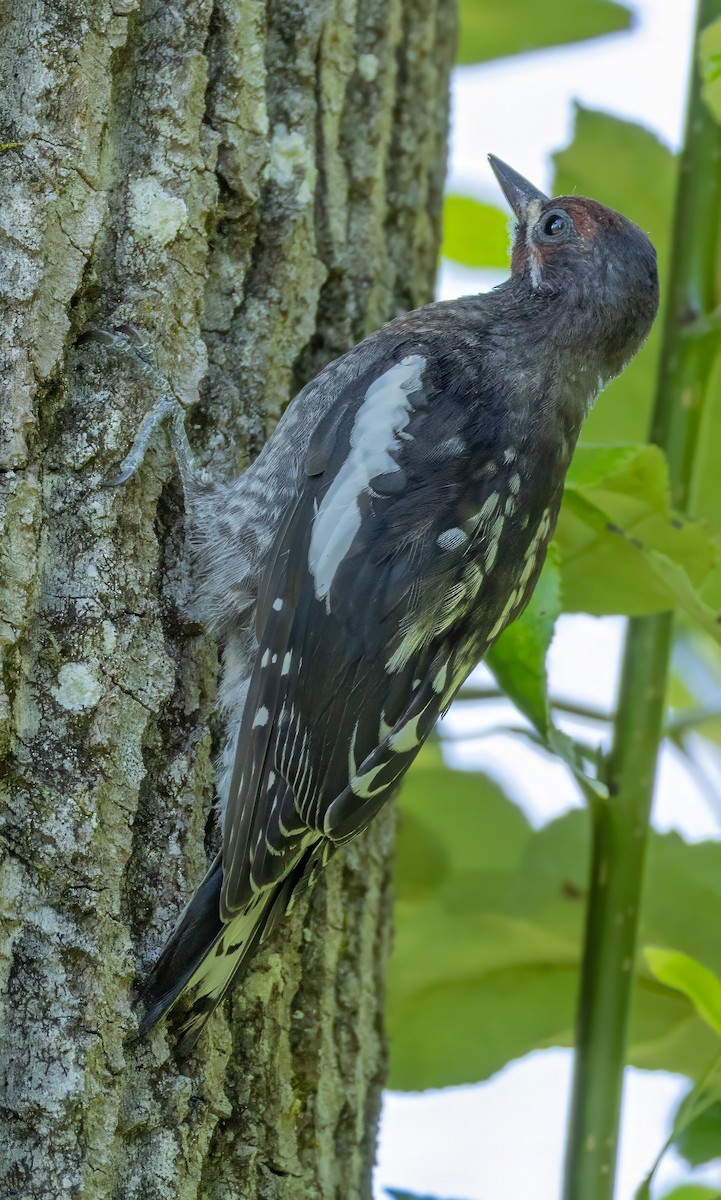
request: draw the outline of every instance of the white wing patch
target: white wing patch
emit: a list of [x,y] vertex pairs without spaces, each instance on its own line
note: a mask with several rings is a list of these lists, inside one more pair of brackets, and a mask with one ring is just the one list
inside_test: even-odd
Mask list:
[[268,707],[262,706],[257,711],[254,717],[252,728],[263,727],[268,723],[269,715]]
[[357,413],[350,436],[350,451],[316,513],[311,536],[308,560],[317,599],[326,601],[326,611],[330,612],[329,595],[334,577],[350,547],[361,523],[359,499],[373,477],[400,469],[391,454],[400,447],[400,435],[408,423],[411,412],[409,395],[421,389],[421,374],[427,360],[419,355],[410,355],[391,367],[371,384]]

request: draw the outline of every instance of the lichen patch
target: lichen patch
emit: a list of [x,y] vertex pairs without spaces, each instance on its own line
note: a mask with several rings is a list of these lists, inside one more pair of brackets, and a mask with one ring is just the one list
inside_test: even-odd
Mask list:
[[130,203],[129,218],[132,229],[138,239],[164,246],[173,241],[182,228],[187,224],[188,218],[187,206],[183,200],[166,192],[155,176],[146,176],[134,180],[130,186]]
[[58,685],[52,689],[53,696],[62,707],[72,712],[83,712],[95,707],[102,695],[102,687],[94,671],[87,663],[71,662],[63,665],[58,674]]

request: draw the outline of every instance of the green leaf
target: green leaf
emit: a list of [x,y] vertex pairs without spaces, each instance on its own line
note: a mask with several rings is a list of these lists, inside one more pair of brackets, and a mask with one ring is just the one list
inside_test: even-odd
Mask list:
[[639,615],[681,608],[716,640],[721,640],[720,615],[707,601],[701,590],[713,581],[719,569],[721,545],[705,524],[677,516],[669,507],[667,466],[662,452],[655,446],[580,446],[569,471],[556,536],[560,554],[564,607],[569,611]]
[[537,586],[525,611],[503,633],[485,659],[503,691],[534,726],[547,748],[565,761],[581,784],[598,796],[605,797],[608,791],[602,783],[588,774],[584,767],[580,751],[572,739],[555,727],[551,715],[547,693],[546,656],[553,637],[555,622],[561,611],[561,585],[557,546],[552,543]]
[[[389,975],[388,1024],[391,1037],[391,1087],[411,1090],[472,1082],[486,1078],[512,1060],[537,1048],[573,1044],[589,842],[587,813],[577,810],[535,832],[495,784],[483,776],[443,768],[430,756],[420,758],[408,777],[399,798],[396,934]],[[721,974],[721,940],[709,913],[721,911],[721,843],[686,844],[677,834],[651,835],[641,932],[642,944],[671,944]],[[719,1043],[686,994],[655,979],[642,960],[636,978],[628,1061],[637,1066],[702,1076]],[[427,882],[412,857],[419,844],[431,867]]]
[[[570,146],[554,156],[555,167],[554,192],[558,194],[574,193],[592,197],[625,214],[649,234],[658,252],[662,302],[666,294],[670,229],[678,161],[652,133],[638,125],[578,105],[576,112],[574,136]],[[588,443],[640,442],[646,439],[654,396],[663,316],[661,311],[645,346],[621,375],[608,386],[599,398],[584,427],[582,441]]]
[[[636,1200],[644,1200],[644,1196],[650,1196],[650,1185],[669,1146],[673,1145],[693,1167],[721,1157],[721,1051],[717,1051],[701,1078],[681,1102],[674,1118],[672,1132],[638,1191]],[[667,986],[681,992],[688,997],[696,1011],[716,1035],[721,1038],[721,979],[691,955],[648,945],[643,951],[643,957],[654,977]]]
[[719,1131],[718,1116],[713,1116],[721,1104],[721,1055],[717,1055],[699,1081],[681,1101],[674,1118],[672,1130],[636,1195],[635,1200],[650,1200],[650,1188],[663,1157],[672,1144],[693,1165],[713,1160],[719,1147]]
[[715,1189],[709,1188],[702,1185],[689,1184],[679,1186],[670,1192],[665,1194],[662,1200],[721,1200],[721,1194]]
[[702,94],[704,101],[716,121],[721,123],[721,18],[717,18],[701,31],[699,38],[699,60],[702,79]]
[[458,62],[464,64],[475,63],[541,48],[589,39],[630,28],[631,15],[627,8],[607,0],[576,0],[571,6],[564,0],[546,0],[545,5],[538,5],[537,0],[506,0],[505,4],[490,3],[483,0],[461,0]]
[[551,720],[547,694],[546,655],[552,641],[556,620],[561,611],[561,582],[557,547],[551,545],[541,576],[525,611],[503,633],[485,659],[504,691],[544,738],[548,737],[551,727]]
[[721,1158],[721,1094],[716,1101],[711,1103],[692,1120],[673,1139],[675,1147],[692,1168]]
[[444,235],[441,253],[444,257],[470,267],[508,268],[510,256],[509,218],[497,208],[466,196],[450,194],[444,200],[443,227]]
[[[416,1088],[483,1079],[507,1060],[507,1050],[520,1053],[546,1035],[546,1014],[566,1011],[559,1028],[568,1041],[573,1029],[573,995],[564,975],[573,974],[579,930],[569,936],[552,929],[547,934],[527,926],[524,913],[516,917],[510,891],[521,874],[521,867],[532,832],[523,814],[485,776],[425,765],[421,756],[404,788],[399,809],[395,915],[397,935],[391,965],[388,1018],[392,1044],[391,1087]],[[414,874],[407,876],[412,850],[403,850],[411,815],[413,840],[417,842],[418,826],[424,827],[426,841],[434,840],[447,870],[420,896]],[[499,1021],[507,1027],[509,1040],[499,1042],[490,1033]],[[560,972],[547,969],[547,962],[563,963]],[[575,881],[580,887],[581,864]],[[486,1016],[476,1029],[481,1011]]]
[[646,946],[643,951],[648,967],[656,978],[667,986],[679,990],[689,997],[699,1014],[720,1038],[721,1036],[721,980],[708,968],[687,954],[658,947]]

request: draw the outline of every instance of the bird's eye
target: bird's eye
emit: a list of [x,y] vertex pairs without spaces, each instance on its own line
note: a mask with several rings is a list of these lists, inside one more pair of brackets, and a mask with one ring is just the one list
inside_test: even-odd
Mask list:
[[544,226],[544,233],[548,236],[554,236],[562,232],[565,226],[565,224],[559,215],[554,215],[548,218]]
[[560,210],[557,210],[547,214],[540,225],[538,231],[543,241],[556,241],[561,240],[570,233],[571,223],[568,214]]

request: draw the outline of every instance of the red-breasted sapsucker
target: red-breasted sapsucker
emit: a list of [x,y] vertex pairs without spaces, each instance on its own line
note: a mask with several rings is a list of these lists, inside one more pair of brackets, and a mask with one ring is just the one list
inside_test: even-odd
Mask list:
[[[530,598],[554,529],[567,470],[584,417],[598,392],[636,352],[648,333],[658,306],[656,256],[650,241],[633,222],[592,200],[571,196],[548,198],[510,168],[492,157],[491,164],[517,219],[510,278],[490,293],[429,305],[392,321],[320,372],[294,399],[262,453],[240,479],[214,484],[194,467],[177,403],[166,389],[145,423],[116,483],[124,481],[139,466],[152,429],[170,415],[172,439],[183,478],[196,608],[224,646],[224,671],[220,699],[228,733],[218,778],[223,845],[171,935],[141,993],[146,1031],[183,996],[178,1029],[186,1051],[270,927],[337,849],[364,829],[387,800],[469,673]],[[107,343],[132,347],[133,336],[124,333],[95,335]]]

